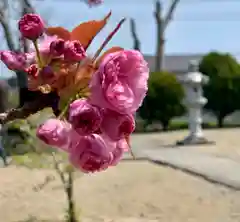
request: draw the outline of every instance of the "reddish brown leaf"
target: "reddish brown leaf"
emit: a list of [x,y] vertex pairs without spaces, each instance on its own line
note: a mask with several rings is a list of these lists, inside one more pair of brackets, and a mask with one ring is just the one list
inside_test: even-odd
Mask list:
[[48,27],[50,28],[46,28],[45,33],[46,31],[46,34],[51,36],[56,35],[60,38],[66,40],[70,40],[71,33],[67,30],[61,27]]
[[87,49],[90,44],[95,37],[103,28],[106,24],[108,20],[111,15],[111,11],[104,19],[97,21],[95,20],[86,22],[79,25],[71,31],[71,40],[79,40],[85,49]]
[[104,58],[104,57],[110,53],[113,53],[118,51],[125,50],[123,48],[116,46],[114,47],[113,47],[104,52],[98,59],[96,62],[96,67],[99,67],[100,64]]

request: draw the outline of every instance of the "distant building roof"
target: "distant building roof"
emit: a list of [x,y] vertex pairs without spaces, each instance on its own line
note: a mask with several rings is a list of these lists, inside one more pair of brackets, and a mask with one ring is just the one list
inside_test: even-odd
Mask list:
[[[199,61],[202,57],[204,55],[198,54],[190,54],[182,55],[178,54],[180,55],[165,55],[163,62],[163,69],[172,72],[186,72],[187,68],[188,70],[188,65],[191,60],[195,60]],[[155,56],[146,55],[144,56],[149,65],[150,70],[154,70],[155,66]]]
[[[168,54],[167,56],[166,54],[163,60],[163,68],[164,70],[168,70],[169,72],[173,72],[182,73],[187,71],[189,62],[192,60],[200,61],[199,60],[206,54]],[[145,58],[149,65],[150,70],[152,70],[152,72],[155,68],[155,56],[153,55],[144,55]],[[232,54],[236,59],[239,63],[240,61],[240,53],[234,53],[236,54]]]

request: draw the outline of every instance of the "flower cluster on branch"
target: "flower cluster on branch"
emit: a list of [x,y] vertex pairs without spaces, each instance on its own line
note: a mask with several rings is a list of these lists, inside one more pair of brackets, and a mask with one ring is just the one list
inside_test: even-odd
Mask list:
[[67,152],[72,165],[86,173],[104,170],[117,164],[125,152],[130,151],[129,138],[135,127],[134,115],[142,103],[148,89],[147,84],[149,73],[148,65],[139,51],[135,50],[126,50],[120,47],[112,47],[100,56],[103,49],[119,29],[125,20],[121,20],[114,30],[109,35],[97,51],[93,57],[88,56],[87,50],[93,39],[106,24],[111,14],[110,12],[105,18],[99,21],[91,21],[83,23],[76,27],[71,32],[61,27],[46,27],[38,14],[26,14],[20,19],[18,24],[21,35],[32,42],[33,50],[26,54],[7,51],[2,51],[0,55],[1,60],[10,70],[26,72],[28,79],[28,90],[39,92],[39,100],[26,104],[22,107],[0,115],[3,123],[18,118],[26,118],[30,115],[37,112],[46,107],[52,107],[56,117],[48,120],[37,128],[37,137],[45,143]]

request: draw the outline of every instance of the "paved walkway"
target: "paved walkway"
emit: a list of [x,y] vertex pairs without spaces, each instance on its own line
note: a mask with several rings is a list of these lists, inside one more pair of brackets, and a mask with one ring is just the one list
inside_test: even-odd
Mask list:
[[240,163],[228,158],[224,157],[218,157],[211,154],[200,153],[200,152],[183,149],[162,149],[156,150],[149,150],[145,152],[146,156],[152,161],[158,164],[164,165],[178,169],[194,175],[199,176],[211,182],[217,183],[240,191]]
[[[137,158],[146,158],[151,161],[155,163],[171,167],[202,178],[211,182],[226,186],[233,189],[240,190],[240,160],[239,162],[226,156],[222,156],[211,153],[205,152],[200,151],[197,147],[167,147],[161,146],[161,141],[155,140],[150,136],[145,135],[141,136],[132,136],[132,142],[133,150]],[[126,156],[127,159],[131,156]]]

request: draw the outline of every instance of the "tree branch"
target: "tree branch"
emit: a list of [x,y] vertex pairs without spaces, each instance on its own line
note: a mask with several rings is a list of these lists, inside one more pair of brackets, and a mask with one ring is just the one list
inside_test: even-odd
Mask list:
[[130,26],[131,32],[133,39],[134,43],[134,47],[133,47],[135,50],[139,50],[140,52],[140,41],[137,35],[136,26],[135,20],[132,18],[130,20]]
[[52,155],[54,163],[54,167],[57,173],[59,174],[61,181],[63,184],[65,190],[66,192],[67,186],[66,188],[67,184],[67,181],[65,177],[64,173],[60,168],[59,163],[56,157],[55,153],[52,153]]
[[162,11],[162,7],[161,2],[157,0],[155,6],[155,12],[154,12],[157,28],[156,39],[157,41],[156,46],[156,50],[155,67],[155,71],[161,71],[162,67],[162,63],[164,51],[163,52],[164,40],[164,33],[163,26]]
[[[22,0],[21,6],[22,6],[21,16],[23,16],[28,13],[35,13],[35,9],[34,9],[29,0]],[[29,43],[26,39],[22,39],[20,36],[20,42],[22,42],[22,47],[24,53],[29,52]]]
[[22,4],[24,9],[25,9],[25,14],[28,13],[35,13],[35,9],[34,8],[31,4],[29,0],[22,0]]
[[154,15],[157,22],[158,23],[160,23],[162,19],[162,6],[160,1],[158,0],[156,0],[155,6],[155,10]]
[[4,33],[7,45],[8,45],[9,50],[13,51],[17,51],[16,50],[13,38],[11,31],[10,26],[5,17],[1,15],[0,18],[0,22],[2,26]]
[[167,9],[167,13],[164,19],[163,20],[163,29],[164,31],[167,27],[170,21],[172,20],[173,14],[177,6],[180,1],[181,0],[172,0],[172,2],[168,10]]
[[13,36],[10,28],[9,19],[7,17],[7,13],[9,10],[8,0],[1,0],[0,7],[0,22],[3,29],[6,41],[7,44],[9,49],[15,51],[16,49],[14,43]]
[[[21,107],[20,108],[12,109],[4,113],[1,113],[0,116],[0,124],[4,124],[10,121],[17,119],[23,119],[44,109],[44,108],[51,107],[54,109],[53,105],[56,104],[56,99],[57,101],[58,97],[56,94],[57,93],[42,94],[41,92],[35,92],[36,94],[35,100],[27,102]],[[32,93],[34,92],[29,92]]]
[[[55,169],[59,175],[62,183],[64,187],[64,190],[66,194],[68,203],[67,216],[66,221],[69,222],[78,222],[75,210],[75,204],[73,196],[74,174],[72,170],[66,171],[60,169],[59,162],[56,157],[55,153],[52,153],[52,156],[54,161],[54,165]],[[65,174],[65,173],[67,173],[67,178]]]

